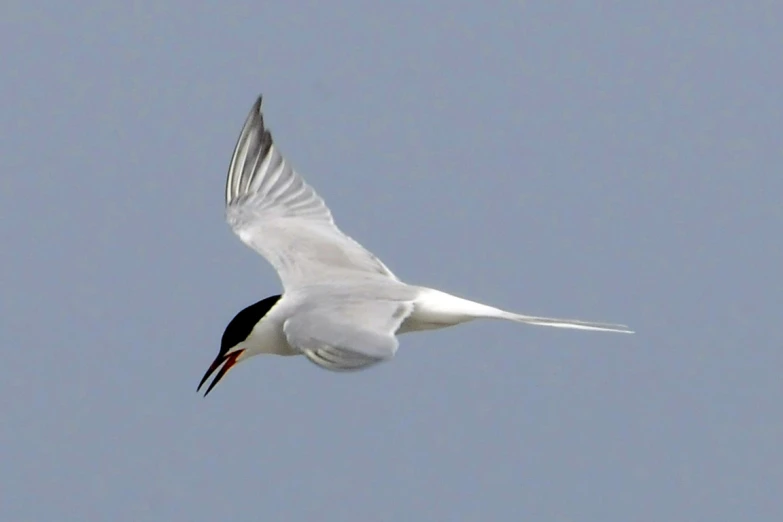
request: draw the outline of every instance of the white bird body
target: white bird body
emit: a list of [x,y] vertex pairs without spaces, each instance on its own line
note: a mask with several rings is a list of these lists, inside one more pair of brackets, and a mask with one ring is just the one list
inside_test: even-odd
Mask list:
[[338,229],[326,204],[288,164],[273,144],[271,134],[264,126],[260,96],[248,115],[232,157],[226,183],[226,219],[241,240],[266,258],[279,273],[285,292],[260,301],[238,313],[225,329],[219,354],[201,381],[200,388],[211,374],[220,369],[205,394],[209,392],[235,363],[257,354],[303,355],[320,367],[335,371],[358,370],[392,358],[398,348],[397,334],[442,328],[480,318],[503,319],[530,324],[564,328],[632,333],[627,326],[516,314],[432,289],[403,283],[376,257]]

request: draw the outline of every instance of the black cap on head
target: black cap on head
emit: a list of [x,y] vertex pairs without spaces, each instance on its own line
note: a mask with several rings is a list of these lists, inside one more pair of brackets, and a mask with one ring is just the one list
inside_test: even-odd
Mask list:
[[223,333],[219,355],[223,355],[230,349],[248,338],[253,329],[256,325],[280,299],[282,295],[274,295],[260,301],[247,307],[238,313],[230,322]]
[[248,338],[256,324],[260,321],[279,300],[282,295],[274,295],[247,307],[238,313],[227,326],[222,337],[219,353],[203,377],[197,389],[199,390],[209,377],[213,373],[222,365],[223,366],[205,393],[205,397],[236,361],[237,357],[242,350],[228,354],[230,350]]

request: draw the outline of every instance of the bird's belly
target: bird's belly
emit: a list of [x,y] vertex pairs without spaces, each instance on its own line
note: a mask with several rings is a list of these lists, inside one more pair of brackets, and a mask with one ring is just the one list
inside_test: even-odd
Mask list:
[[482,316],[481,312],[487,307],[446,293],[431,289],[422,289],[422,292],[413,304],[413,311],[403,322],[396,333],[402,333],[438,329],[463,323]]
[[433,316],[429,317],[423,316],[414,317],[413,314],[401,324],[396,333],[400,334],[405,333],[438,329],[454,325],[459,323],[453,321],[449,321],[444,318]]

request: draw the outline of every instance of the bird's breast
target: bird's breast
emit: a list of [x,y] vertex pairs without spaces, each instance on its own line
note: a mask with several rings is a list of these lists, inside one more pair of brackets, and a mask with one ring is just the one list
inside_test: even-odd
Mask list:
[[290,356],[291,355],[298,355],[301,353],[292,347],[287,341],[283,328],[284,322],[287,316],[276,311],[277,305],[268,316],[263,317],[253,329],[250,335],[245,342],[247,352],[247,356],[262,354],[269,354]]

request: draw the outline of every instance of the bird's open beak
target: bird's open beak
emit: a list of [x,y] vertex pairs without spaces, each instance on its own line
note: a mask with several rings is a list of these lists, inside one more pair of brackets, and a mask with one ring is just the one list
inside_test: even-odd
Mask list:
[[203,377],[197,389],[198,392],[210,376],[219,368],[220,369],[204,394],[205,398],[218,382],[222,379],[229,369],[235,365],[238,359],[245,350],[237,350],[226,354],[220,354],[213,362]]

